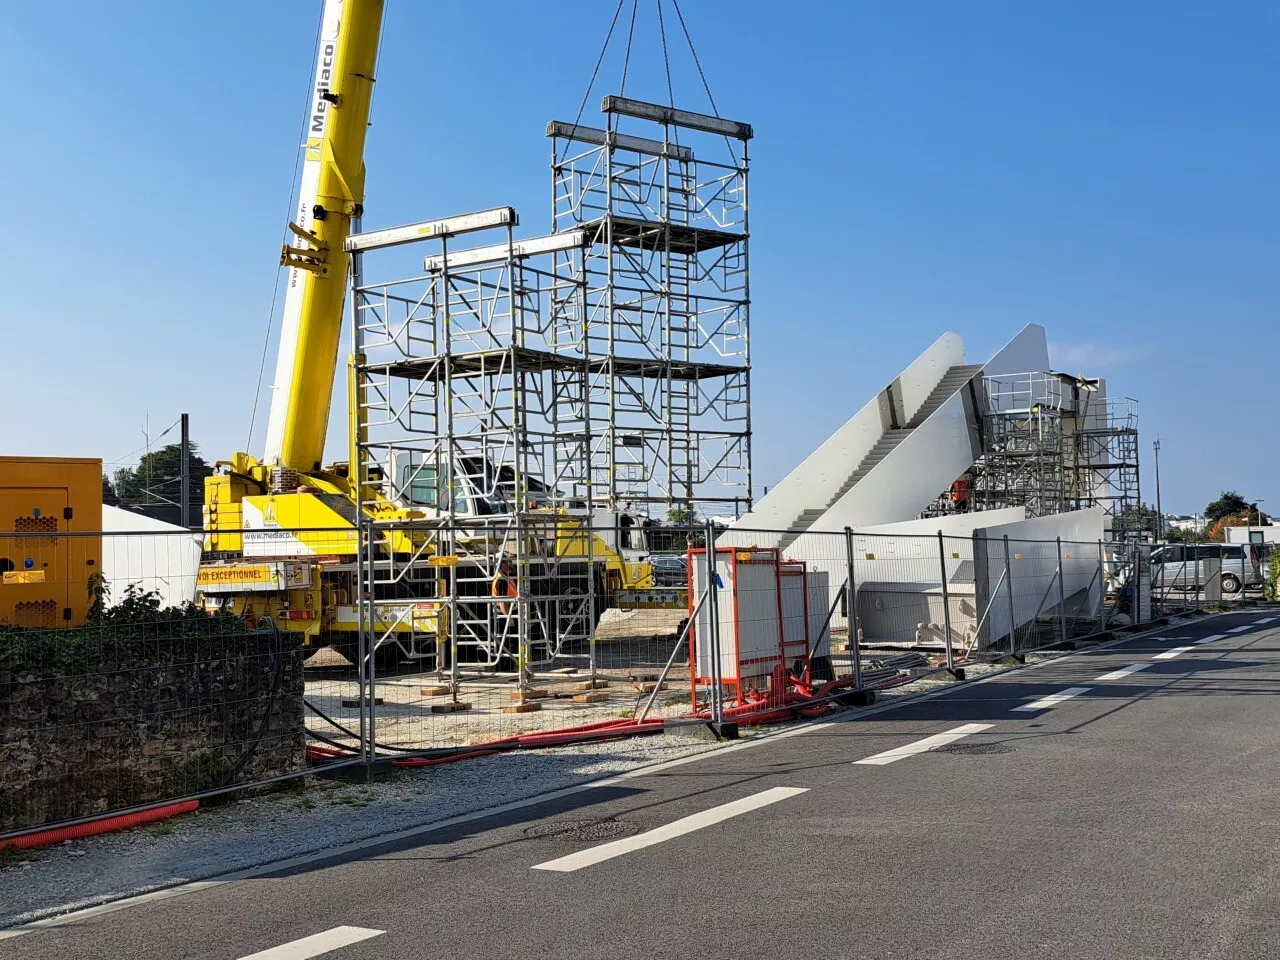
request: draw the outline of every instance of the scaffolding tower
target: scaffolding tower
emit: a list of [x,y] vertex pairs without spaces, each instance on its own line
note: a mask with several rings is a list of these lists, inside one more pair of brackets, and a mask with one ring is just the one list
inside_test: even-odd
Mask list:
[[1025,505],[1028,518],[1061,513],[1066,507],[1066,475],[1068,459],[1064,456],[1063,432],[1063,397],[1060,382],[1050,374],[1033,373],[985,378],[987,406],[983,421],[983,454],[975,469],[973,497],[974,509],[987,510]]
[[1037,372],[985,377],[986,410],[983,416],[983,453],[972,470],[972,510],[1025,507],[1028,517],[1046,516],[1069,510],[1102,508],[1104,529],[1118,540],[1145,529],[1140,509],[1137,402],[1130,398],[1108,399],[1104,382],[1048,372]]
[[1151,522],[1141,512],[1137,400],[1130,398],[1107,398],[1104,393],[1088,392],[1080,399],[1074,419],[1070,484],[1071,501],[1078,507],[1101,507],[1104,514],[1104,527],[1116,539],[1148,535]]
[[[583,258],[557,257],[556,272],[564,283],[582,283],[583,311],[576,333],[588,363],[588,417],[595,425],[589,459],[592,496],[614,511],[625,505],[683,509],[688,516],[700,504],[737,515],[750,508],[751,471],[747,153],[750,125],[610,95],[602,104],[607,130],[554,121],[546,128],[552,147],[553,232],[584,234]],[[621,131],[623,123],[642,128],[639,135]]]
[[[523,682],[538,667],[567,657],[594,660],[593,624],[645,557],[643,525],[672,511],[742,511],[750,507],[750,384],[746,124],[617,97],[604,98],[605,128],[552,122],[552,232],[518,239],[516,210],[505,207],[354,236],[348,245],[353,255],[351,400],[361,548],[362,620],[374,646],[393,643],[459,682],[461,669],[513,670]],[[430,247],[414,275],[369,280],[372,253],[410,242]],[[413,510],[420,519],[378,514],[385,501]],[[648,127],[648,137],[620,130],[623,124]]]

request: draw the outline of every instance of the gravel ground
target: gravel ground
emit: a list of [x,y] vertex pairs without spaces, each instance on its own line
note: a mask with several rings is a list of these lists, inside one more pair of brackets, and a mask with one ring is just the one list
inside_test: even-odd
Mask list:
[[[294,789],[208,807],[172,821],[34,851],[28,857],[0,854],[0,928],[169,886],[219,875],[421,825],[629,771],[643,766],[716,749],[714,743],[665,735],[551,750],[513,753],[394,774],[373,784],[349,784],[313,779],[300,780]],[[925,693],[955,682],[944,672],[930,674],[879,695],[882,702]],[[967,677],[974,680],[1005,668],[999,664],[966,664]],[[1031,655],[1029,663],[1053,655]]]
[[0,928],[145,892],[226,873],[433,822],[715,748],[714,743],[670,736],[651,736],[586,746],[506,754],[414,771],[402,771],[368,785],[313,779],[300,780],[294,789],[203,808],[195,813],[137,829],[31,851],[32,860],[9,854],[0,870]]

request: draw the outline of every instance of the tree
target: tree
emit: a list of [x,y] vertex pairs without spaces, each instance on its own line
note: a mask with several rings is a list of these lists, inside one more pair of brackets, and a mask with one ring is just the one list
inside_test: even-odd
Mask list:
[[[143,455],[136,467],[117,470],[113,477],[115,496],[121,506],[177,505],[180,499],[181,451],[179,444],[170,444]],[[203,482],[205,477],[212,475],[213,469],[198,453],[194,442],[190,447],[188,466],[190,481],[190,504],[197,512],[203,502]]]
[[681,506],[671,506],[668,512],[668,520],[671,525],[678,526],[692,526],[695,522],[693,512],[689,507]]
[[1225,542],[1227,527],[1271,526],[1270,518],[1260,512],[1254,504],[1251,507],[1239,513],[1222,517],[1213,523],[1207,528],[1204,538],[1206,542]]
[[1223,491],[1219,497],[1207,505],[1204,512],[1207,523],[1211,524],[1228,516],[1244,513],[1251,506],[1240,494],[1234,491]]
[[119,500],[108,476],[104,473],[102,479],[102,501],[104,505],[116,506],[119,504]]
[[1155,532],[1157,527],[1156,511],[1152,505],[1141,504],[1141,505],[1126,507],[1117,514],[1114,520],[1113,529],[1117,532]]

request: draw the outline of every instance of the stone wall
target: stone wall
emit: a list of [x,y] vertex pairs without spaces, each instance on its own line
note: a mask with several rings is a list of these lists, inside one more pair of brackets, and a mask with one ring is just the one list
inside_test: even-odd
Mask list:
[[[167,637],[161,627],[141,643],[114,643],[108,638],[94,648],[103,654],[70,663],[54,632],[42,635],[57,656],[12,655],[0,661],[0,833],[78,818],[301,770],[305,764],[302,652],[298,637],[289,634],[249,633],[238,625],[224,634],[189,636],[176,629]],[[64,632],[67,644],[84,643],[82,631]]]

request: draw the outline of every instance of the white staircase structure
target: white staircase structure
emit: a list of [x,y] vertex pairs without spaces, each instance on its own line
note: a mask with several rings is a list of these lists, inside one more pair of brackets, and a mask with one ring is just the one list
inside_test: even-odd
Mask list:
[[792,559],[820,560],[833,556],[833,534],[870,525],[913,520],[973,464],[982,452],[981,427],[985,404],[983,377],[1015,370],[1049,369],[1044,328],[1029,324],[985,364],[967,364],[962,337],[951,332],[943,335],[722,535],[721,543],[781,548]]

